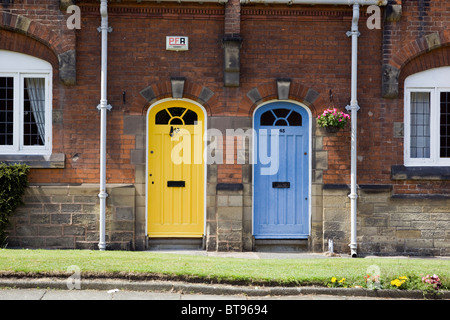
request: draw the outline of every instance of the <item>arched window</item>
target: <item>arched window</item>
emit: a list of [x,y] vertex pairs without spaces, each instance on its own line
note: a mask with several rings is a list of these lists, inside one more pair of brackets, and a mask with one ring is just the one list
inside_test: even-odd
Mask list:
[[24,54],[4,50],[0,50],[0,154],[51,154],[51,94],[52,66],[46,61]]
[[450,166],[450,67],[441,67],[420,72],[407,77],[405,81],[405,123],[404,127],[405,135],[405,146],[404,157],[406,166]]

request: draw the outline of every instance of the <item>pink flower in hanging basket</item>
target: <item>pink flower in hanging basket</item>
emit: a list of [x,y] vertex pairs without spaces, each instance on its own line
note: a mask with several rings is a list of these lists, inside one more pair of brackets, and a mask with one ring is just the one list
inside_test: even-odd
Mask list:
[[329,108],[325,110],[324,110],[322,114],[318,116],[318,125],[321,127],[337,127],[341,129],[344,128],[350,118],[350,115],[346,113],[338,111],[336,108]]

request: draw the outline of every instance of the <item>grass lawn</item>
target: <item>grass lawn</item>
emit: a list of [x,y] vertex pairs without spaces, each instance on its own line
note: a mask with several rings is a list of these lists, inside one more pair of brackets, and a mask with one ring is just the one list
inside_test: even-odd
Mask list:
[[126,277],[136,279],[159,278],[246,284],[271,285],[318,285],[323,286],[330,285],[330,281],[333,276],[338,280],[345,278],[344,285],[349,287],[358,286],[365,286],[365,276],[372,270],[378,269],[383,288],[389,287],[391,280],[404,276],[409,277],[403,288],[408,289],[423,289],[422,276],[437,274],[441,281],[442,285],[441,289],[450,290],[450,260],[439,259],[387,258],[341,258],[337,257],[324,259],[246,259],[196,256],[149,252],[64,250],[22,250],[0,249],[0,275],[54,275],[67,276],[73,274],[68,268],[74,265],[79,267],[83,276]]

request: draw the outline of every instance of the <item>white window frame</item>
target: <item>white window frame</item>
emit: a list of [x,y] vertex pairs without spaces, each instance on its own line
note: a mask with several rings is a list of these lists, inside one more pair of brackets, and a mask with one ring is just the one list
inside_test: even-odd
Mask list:
[[[53,72],[51,64],[43,60],[27,55],[10,51],[0,50],[0,77],[14,77],[14,106],[13,145],[0,145],[0,154],[15,155],[25,154],[32,155],[50,155],[52,152],[52,76]],[[25,78],[45,78],[45,139],[43,146],[28,146],[24,145],[23,129],[24,109],[24,86]]]
[[[405,79],[404,102],[404,165],[407,166],[450,166],[450,158],[440,158],[440,92],[450,92],[450,67],[442,67],[424,71],[411,75]],[[411,103],[410,98],[412,92],[430,92],[430,158],[410,158],[411,134]]]

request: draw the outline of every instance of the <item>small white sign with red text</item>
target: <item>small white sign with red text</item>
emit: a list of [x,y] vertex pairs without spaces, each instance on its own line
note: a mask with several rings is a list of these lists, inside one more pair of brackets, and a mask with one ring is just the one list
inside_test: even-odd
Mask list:
[[166,36],[166,50],[177,51],[186,51],[189,49],[188,46],[188,37],[184,36]]

